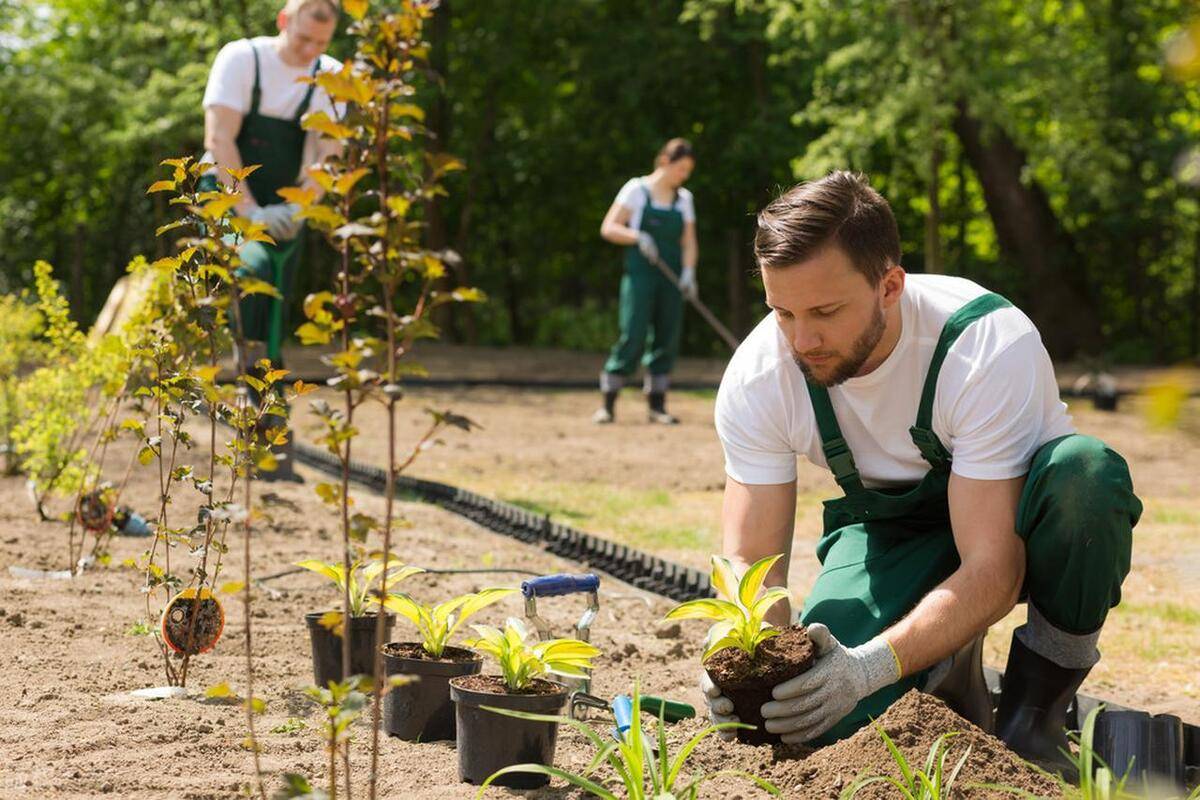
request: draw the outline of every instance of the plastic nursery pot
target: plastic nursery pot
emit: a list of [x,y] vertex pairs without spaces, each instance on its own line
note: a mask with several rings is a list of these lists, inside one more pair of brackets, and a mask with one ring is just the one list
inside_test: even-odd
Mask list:
[[422,742],[455,739],[456,730],[454,705],[451,700],[449,683],[452,678],[479,674],[483,658],[472,650],[454,647],[445,647],[442,658],[436,659],[426,654],[420,643],[390,643],[382,646],[386,676],[404,675],[418,677],[418,681],[391,687],[385,697],[383,712],[384,732],[405,740]]
[[[495,676],[466,676],[450,679],[450,694],[456,708],[457,741],[459,776],[462,781],[477,785],[502,768],[522,763],[552,765],[559,723],[524,720],[485,710],[484,706],[541,714],[560,714],[568,696],[567,687],[544,680],[535,680],[526,694],[508,694],[501,677]],[[548,784],[548,775],[515,773],[499,777],[493,784],[518,789],[534,789]]]
[[789,626],[778,635],[760,644],[753,659],[749,658],[744,651],[734,648],[722,650],[710,657],[704,666],[714,683],[733,704],[735,714],[741,723],[756,726],[753,730],[735,729],[738,742],[756,745],[781,743],[781,734],[766,732],[761,712],[762,705],[773,699],[772,690],[777,685],[807,671],[815,659],[815,649],[802,626]]
[[[342,673],[342,639],[319,622],[325,612],[314,612],[305,615],[312,648],[314,680],[317,686],[326,687],[330,681],[340,682],[345,677]],[[351,653],[351,675],[374,675],[374,656],[378,646],[376,638],[377,615],[372,613],[361,617],[350,617],[346,630],[350,637]],[[385,619],[385,636],[389,638],[394,622],[394,617],[388,614]]]

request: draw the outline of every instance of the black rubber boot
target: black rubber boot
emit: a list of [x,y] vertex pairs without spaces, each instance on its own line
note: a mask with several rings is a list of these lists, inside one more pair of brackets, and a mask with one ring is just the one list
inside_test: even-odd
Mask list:
[[1060,666],[1031,650],[1014,634],[1002,684],[1003,689],[996,717],[996,734],[1008,747],[1027,760],[1072,782],[1078,782],[1078,772],[1065,754],[1071,750],[1065,732],[1067,709],[1091,668],[1068,669]]
[[666,411],[665,406],[665,393],[661,392],[652,392],[647,394],[648,402],[648,421],[653,423],[673,425],[678,424],[678,419]]
[[609,424],[615,421],[615,403],[617,398],[618,392],[614,391],[602,392],[603,402],[603,408],[597,409],[592,418],[593,422],[599,424]]
[[992,697],[987,685],[982,666],[983,634],[966,645],[952,656],[949,670],[937,687],[933,689],[932,694],[942,700],[955,712],[988,733],[995,733],[995,723]]

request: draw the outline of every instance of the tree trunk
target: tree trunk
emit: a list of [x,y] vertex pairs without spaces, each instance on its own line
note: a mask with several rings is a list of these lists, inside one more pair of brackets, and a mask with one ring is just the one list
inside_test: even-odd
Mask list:
[[942,274],[944,270],[940,235],[941,217],[940,194],[940,173],[942,158],[942,149],[940,133],[935,125],[931,135],[931,143],[929,167],[930,171],[927,193],[929,208],[925,223],[925,272],[929,274]]
[[[433,154],[446,152],[450,135],[450,109],[447,96],[449,77],[448,39],[451,13],[449,0],[442,0],[435,11],[430,34],[431,52],[430,64],[440,85],[426,121],[432,134],[430,150]],[[435,196],[425,203],[426,228],[425,245],[429,250],[438,251],[445,249],[449,242],[443,199]],[[449,340],[459,340],[457,304],[447,303],[433,309],[432,320]],[[437,282],[436,289],[441,292],[451,292],[457,284],[456,269],[448,265],[447,275]]]
[[1094,353],[1102,347],[1101,329],[1095,304],[1087,291],[1084,264],[1072,239],[1056,217],[1043,189],[1035,182],[1021,179],[1027,167],[1027,158],[1005,132],[993,126],[985,127],[983,122],[971,114],[964,100],[959,100],[953,127],[980,182],[1001,250],[1005,258],[1024,272],[1030,284],[1028,313],[1038,327],[1048,350],[1054,357],[1065,358],[1081,351]]
[[730,315],[728,325],[735,335],[742,339],[746,333],[746,297],[745,274],[743,255],[738,227],[726,228],[727,270],[727,298]]

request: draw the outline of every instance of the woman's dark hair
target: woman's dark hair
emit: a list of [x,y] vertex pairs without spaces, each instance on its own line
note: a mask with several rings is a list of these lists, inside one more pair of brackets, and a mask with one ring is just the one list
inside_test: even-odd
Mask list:
[[689,157],[694,158],[694,152],[691,144],[687,139],[681,138],[672,138],[661,148],[656,157],[655,162],[656,165],[665,160],[665,163],[673,163],[683,158]]

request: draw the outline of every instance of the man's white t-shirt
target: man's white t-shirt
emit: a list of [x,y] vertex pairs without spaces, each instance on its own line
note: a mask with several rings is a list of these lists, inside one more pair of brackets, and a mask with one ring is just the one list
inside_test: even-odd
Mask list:
[[[300,67],[290,66],[283,62],[276,48],[277,37],[261,36],[250,40],[245,39],[227,43],[218,53],[211,69],[203,99],[203,107],[222,106],[246,114],[250,111],[255,74],[254,50],[258,53],[260,90],[259,113],[264,116],[290,120],[294,118],[310,86],[296,79],[312,75],[313,63]],[[339,114],[328,94],[319,87],[314,87],[309,111],[323,111],[332,118],[337,119]],[[312,164],[316,159],[316,144],[319,134],[310,130],[306,137],[302,165]],[[319,58],[319,71],[339,71],[343,65],[333,57],[323,54]],[[204,158],[210,161],[215,160],[210,152]]]
[[[646,177],[635,177],[626,182],[616,196],[615,203],[629,209],[631,213],[627,227],[640,231],[640,224],[649,191]],[[694,223],[696,219],[693,196],[687,188],[679,187],[673,206],[669,204],[660,204],[651,200],[651,207],[661,210],[668,210],[673,207],[681,213],[685,223]]]
[[[1043,443],[1076,431],[1059,394],[1051,361],[1033,324],[1017,307],[998,309],[971,324],[950,348],[939,375],[932,419],[933,431],[952,456],[952,472],[969,479],[998,480],[1026,475],[1033,455]],[[834,410],[865,486],[876,488],[918,483],[929,469],[908,432],[915,423],[925,377],[944,323],[957,309],[987,290],[966,279],[933,275],[908,275],[900,303],[902,329],[896,348],[876,370],[828,389]],[[730,477],[744,484],[782,484],[796,479],[796,457],[801,454],[818,466],[827,466],[805,380],[773,313],[761,321],[736,351],[723,376],[716,403],[715,420]]]

